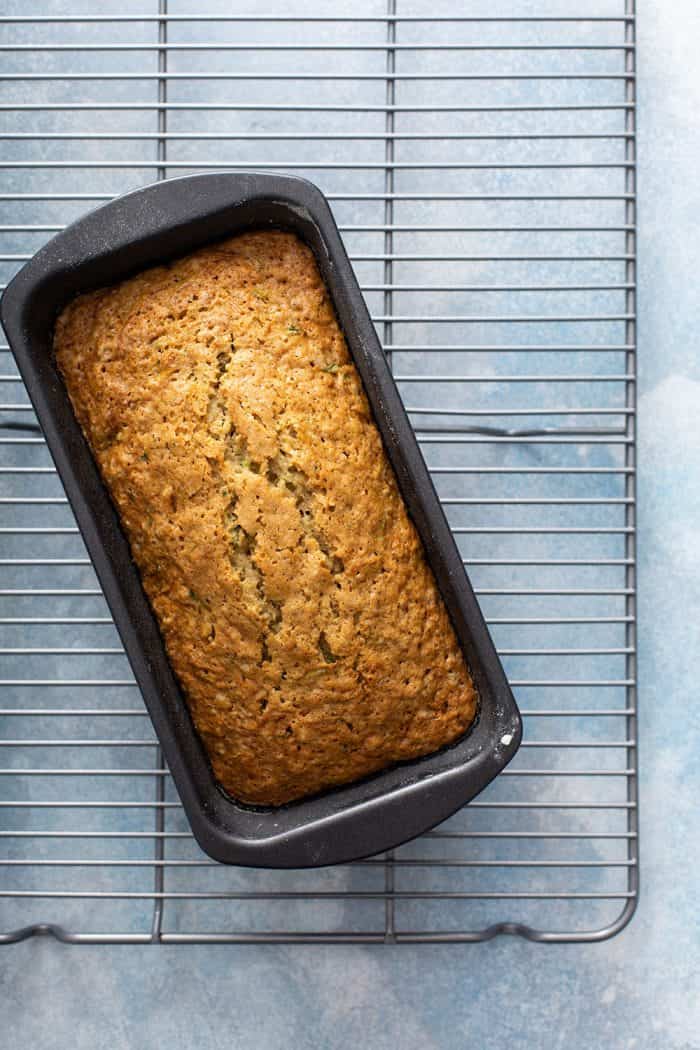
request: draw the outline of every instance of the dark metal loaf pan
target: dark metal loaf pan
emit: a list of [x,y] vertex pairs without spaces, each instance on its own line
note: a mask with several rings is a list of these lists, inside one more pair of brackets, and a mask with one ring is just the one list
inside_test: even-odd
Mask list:
[[[2,322],[136,676],[195,837],[206,852],[219,861],[253,866],[298,867],[337,863],[383,851],[413,837],[445,819],[484,788],[514,756],[522,736],[519,713],[408,420],[331,213],[323,194],[306,180],[263,172],[202,174],[158,183],[110,202],[73,224],[43,247],[9,284],[1,303]],[[57,313],[78,293],[110,284],[242,230],[270,225],[295,230],[313,249],[362,380],[405,501],[415,523],[479,691],[479,720],[461,740],[436,754],[383,771],[367,779],[287,806],[259,810],[237,804],[218,787],[174,675],[114,508],[77,421],[52,355],[52,336]]]

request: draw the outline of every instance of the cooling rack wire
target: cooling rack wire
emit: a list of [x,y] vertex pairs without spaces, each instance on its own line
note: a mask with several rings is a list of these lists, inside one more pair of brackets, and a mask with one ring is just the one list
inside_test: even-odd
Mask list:
[[456,5],[450,0],[311,0],[298,15],[276,2],[261,12],[213,0],[205,8],[179,0],[45,3],[43,15],[7,0],[0,21],[1,279],[4,283],[49,236],[90,207],[145,182],[194,171],[251,167],[307,174],[328,194],[457,540],[524,714],[525,741],[514,763],[479,799],[439,828],[389,855],[346,866],[307,872],[269,872],[218,867],[198,850],[189,832],[110,617],[6,344],[0,364],[0,940],[9,943],[42,931],[71,942],[476,941],[507,931],[541,941],[602,939],[621,929],[634,910],[638,885],[635,630],[635,0],[514,0]]

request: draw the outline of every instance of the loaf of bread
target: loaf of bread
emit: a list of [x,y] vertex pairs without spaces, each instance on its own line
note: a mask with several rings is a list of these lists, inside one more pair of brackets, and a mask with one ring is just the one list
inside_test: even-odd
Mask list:
[[75,411],[118,512],[173,667],[219,784],[234,798],[252,804],[277,805],[357,779],[400,761],[423,756],[457,739],[474,720],[476,691],[418,536],[406,510],[363,389],[311,250],[291,233],[267,230],[248,232],[100,291],[80,296],[62,312],[55,329],[55,356]]

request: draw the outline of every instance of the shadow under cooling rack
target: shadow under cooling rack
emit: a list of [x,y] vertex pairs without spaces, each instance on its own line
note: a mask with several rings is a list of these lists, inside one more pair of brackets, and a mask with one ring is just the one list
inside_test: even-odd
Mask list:
[[619,930],[633,913],[637,892],[635,500],[635,33],[633,0],[543,0],[536,13],[526,1],[469,4],[469,15],[456,16],[448,0],[387,0],[307,6],[304,16],[230,14],[230,5],[211,1],[205,13],[177,0],[128,0],[112,13],[27,15],[17,2],[0,19],[0,129],[4,161],[0,174],[0,281],[4,284],[49,236],[87,208],[145,182],[199,169],[257,167],[305,173],[329,196],[438,490],[525,717],[525,741],[514,763],[477,800],[438,829],[385,857],[335,868],[286,872],[224,868],[202,856],[190,834],[84,547],[6,345],[0,356],[0,943],[44,933],[72,942],[474,941],[506,931],[541,940],[599,940]]

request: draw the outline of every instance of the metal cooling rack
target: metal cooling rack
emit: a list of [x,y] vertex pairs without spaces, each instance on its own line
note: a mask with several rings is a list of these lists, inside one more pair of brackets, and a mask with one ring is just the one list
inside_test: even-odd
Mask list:
[[5,282],[48,236],[90,206],[146,181],[196,170],[250,166],[306,173],[328,192],[440,492],[525,716],[525,742],[515,762],[479,799],[436,831],[386,857],[312,873],[225,869],[202,856],[191,838],[111,620],[10,355],[2,348],[0,434],[0,940],[12,942],[42,931],[71,942],[314,941],[472,941],[514,931],[537,940],[597,940],[617,932],[633,913],[637,890],[635,619],[635,0],[474,0],[455,16],[453,0],[343,0],[305,5],[303,15],[273,3],[262,15],[212,0],[205,15],[180,0],[121,0],[120,6],[51,2],[32,15],[19,0],[6,0],[0,21],[1,277]]

